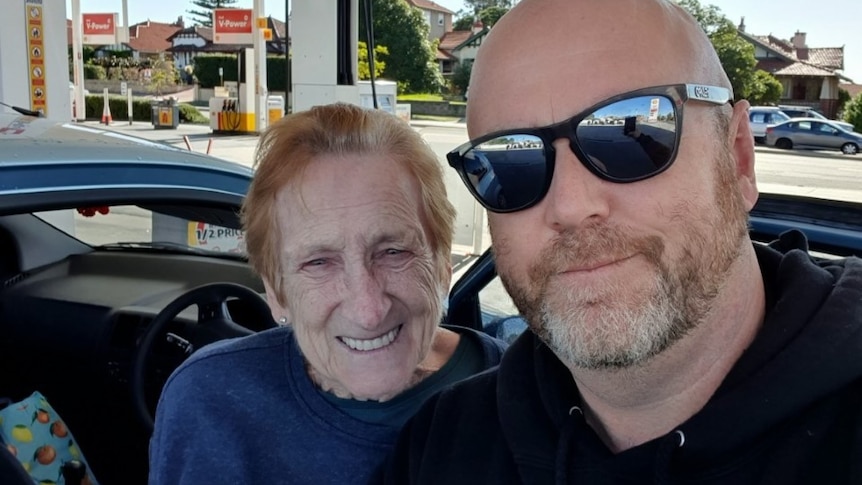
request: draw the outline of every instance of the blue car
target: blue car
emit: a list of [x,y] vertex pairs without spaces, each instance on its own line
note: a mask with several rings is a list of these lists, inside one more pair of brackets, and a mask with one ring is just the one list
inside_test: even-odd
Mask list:
[[793,118],[787,121],[766,128],[766,144],[772,146],[783,149],[839,149],[843,154],[856,155],[862,148],[862,134],[853,132],[829,120],[820,120],[812,118]]

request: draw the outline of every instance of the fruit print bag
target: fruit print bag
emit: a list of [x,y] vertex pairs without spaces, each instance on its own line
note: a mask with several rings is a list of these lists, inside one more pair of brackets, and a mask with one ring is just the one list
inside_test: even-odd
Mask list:
[[31,396],[21,401],[9,404],[0,410],[0,445],[4,446],[19,460],[23,467],[36,483],[42,485],[66,485],[63,476],[62,467],[65,463],[76,459],[86,465],[87,475],[81,483],[85,484],[98,485],[75,440],[57,413],[39,392],[34,392]]

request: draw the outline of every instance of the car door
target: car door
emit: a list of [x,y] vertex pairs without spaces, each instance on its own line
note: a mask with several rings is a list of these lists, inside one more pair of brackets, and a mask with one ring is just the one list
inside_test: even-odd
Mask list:
[[817,135],[812,133],[812,126],[813,122],[808,120],[801,120],[795,123],[794,123],[792,139],[794,146],[807,147],[817,146]]
[[839,136],[839,131],[826,123],[818,122],[813,122],[812,130],[816,135],[816,142],[819,147],[828,148],[839,148],[843,144],[845,140]]

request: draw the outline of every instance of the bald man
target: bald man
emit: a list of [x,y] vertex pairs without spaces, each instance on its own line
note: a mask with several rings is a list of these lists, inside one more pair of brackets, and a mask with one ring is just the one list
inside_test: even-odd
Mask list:
[[747,215],[758,199],[747,101],[734,102],[729,82],[710,43],[695,21],[675,4],[660,0],[524,0],[497,23],[484,41],[473,68],[467,120],[471,141],[447,155],[473,195],[487,208],[498,273],[530,327],[508,351],[497,372],[483,374],[434,397],[405,428],[388,470],[389,484],[524,483],[862,483],[862,264],[859,259],[814,261],[804,250],[753,245],[747,230]]

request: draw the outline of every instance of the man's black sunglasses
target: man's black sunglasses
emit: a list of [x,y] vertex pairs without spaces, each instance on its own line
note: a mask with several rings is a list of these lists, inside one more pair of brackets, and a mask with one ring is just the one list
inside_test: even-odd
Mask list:
[[504,130],[486,135],[466,143],[447,154],[448,163],[456,169],[471,192],[487,210],[502,213],[523,210],[540,202],[548,191],[554,171],[555,157],[554,140],[568,138],[570,148],[584,166],[601,179],[618,183],[629,183],[655,176],[668,168],[676,158],[683,127],[683,104],[689,100],[701,101],[716,105],[732,102],[730,90],[720,87],[692,84],[678,84],[646,88],[618,95],[598,103],[567,120],[543,127]]

